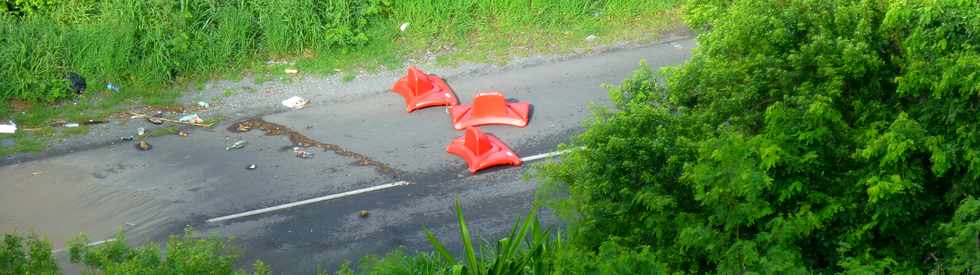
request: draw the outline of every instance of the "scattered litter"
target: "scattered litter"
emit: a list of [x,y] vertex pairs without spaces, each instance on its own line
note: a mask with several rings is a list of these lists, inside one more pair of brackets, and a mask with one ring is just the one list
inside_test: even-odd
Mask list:
[[91,120],[91,119],[82,123],[82,124],[87,125],[91,125],[108,123],[108,120]]
[[82,94],[85,90],[87,85],[86,86],[86,81],[83,77],[78,74],[73,72],[69,72],[65,78],[70,81],[70,88],[78,94]]
[[254,170],[258,167],[257,166],[256,164],[252,164],[248,166],[245,168],[248,170]]
[[305,148],[301,147],[293,147],[293,152],[295,153],[296,157],[304,159],[309,159],[313,157],[315,153],[306,150]]
[[178,121],[182,123],[199,124],[203,122],[203,119],[202,119],[195,113],[196,114],[186,115],[180,118]]
[[593,34],[594,35],[590,35],[585,38],[586,41],[588,42],[592,42],[598,38],[597,36]]
[[152,145],[151,145],[147,142],[145,140],[141,140],[136,143],[136,148],[142,151],[147,151],[151,149],[152,149]]
[[283,71],[287,74],[297,74],[299,71],[297,69],[289,68],[291,69],[286,69]]
[[369,216],[369,212],[365,210],[360,210],[362,211],[359,211],[358,215],[362,218],[367,218]]
[[207,109],[209,108],[209,103],[202,101],[198,101],[197,104],[200,107]]
[[32,171],[32,176],[37,176],[42,174],[42,172],[38,171],[34,171],[33,173]]
[[157,124],[156,121],[161,123],[166,122],[182,124],[209,128],[213,126],[217,122],[213,122],[209,124],[204,124],[202,119],[196,114],[194,114],[182,117],[181,120],[174,120],[170,119],[162,118],[162,114],[151,116],[134,112],[130,112],[131,118],[145,118],[152,123]]
[[410,24],[411,23],[405,22],[401,24],[399,28],[401,32],[402,32],[406,31]]
[[124,141],[132,141],[136,138],[133,136],[124,136],[119,138],[121,139],[119,140]]
[[0,133],[4,133],[11,134],[15,133],[17,129],[16,124],[12,121],[8,121],[9,124],[0,124]]
[[64,127],[69,128],[75,128],[80,126],[80,124],[78,123],[68,123],[64,124]]
[[138,128],[140,129],[136,129],[136,135],[139,136],[143,136],[144,133],[146,133],[146,129],[143,129],[143,127]]
[[294,96],[282,101],[282,105],[283,105],[289,108],[296,110],[304,108],[309,102],[309,100],[296,96]]
[[228,146],[226,146],[226,151],[228,151],[236,149],[240,149],[245,147],[247,143],[247,141],[243,140],[239,140],[234,143]]
[[113,92],[119,92],[120,90],[119,86],[115,85],[111,82],[106,84],[106,89],[107,89]]

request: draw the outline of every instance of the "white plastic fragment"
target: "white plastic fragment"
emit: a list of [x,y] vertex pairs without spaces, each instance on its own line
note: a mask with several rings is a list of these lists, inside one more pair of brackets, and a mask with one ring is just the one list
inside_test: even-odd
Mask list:
[[17,129],[16,124],[12,121],[8,121],[9,124],[0,124],[0,133],[13,134],[15,133]]
[[179,119],[180,122],[185,123],[199,124],[203,122],[203,118],[202,120],[196,113],[194,114],[184,116]]
[[407,22],[405,22],[401,24],[399,28],[401,32],[407,31],[406,30],[409,26],[410,24]]
[[299,72],[298,69],[297,69],[289,68],[291,69],[286,69],[283,71],[287,74],[297,74]]
[[304,108],[309,102],[309,101],[303,98],[297,96],[293,96],[281,102],[283,106],[296,110],[298,110]]
[[209,108],[209,104],[206,102],[202,101],[198,101],[197,104],[200,107],[207,109]]
[[598,38],[596,35],[593,34],[588,36],[584,39],[588,42],[592,42]]

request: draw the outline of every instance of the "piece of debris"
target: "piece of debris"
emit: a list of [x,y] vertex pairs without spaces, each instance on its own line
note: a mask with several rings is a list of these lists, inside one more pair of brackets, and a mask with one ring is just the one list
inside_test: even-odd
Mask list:
[[33,173],[32,171],[32,176],[37,176],[42,174],[42,172],[38,171],[34,171]]
[[359,211],[358,215],[362,218],[367,218],[369,216],[369,212],[365,210],[360,210],[362,211]]
[[234,143],[228,146],[226,146],[226,151],[227,151],[244,148],[246,146],[247,142],[246,140],[239,140]]
[[409,24],[411,23],[405,22],[401,24],[399,28],[401,32],[403,32],[407,30],[407,28],[411,25]]
[[286,69],[283,71],[287,74],[297,74],[299,72],[298,69],[290,68],[288,69]]
[[[202,119],[195,114],[191,114],[193,115],[186,116],[181,119],[185,118],[189,120],[185,121],[168,119],[160,117],[156,118],[157,121],[158,119],[161,123],[164,122],[176,123],[195,126],[209,128],[213,126],[217,122],[213,122],[209,124],[204,124]],[[143,114],[133,112],[129,112],[132,118],[145,118],[153,123],[150,118],[152,117],[156,117],[156,115],[150,116]]]
[[70,82],[70,88],[78,94],[82,94],[85,90],[87,85],[86,86],[86,81],[83,77],[78,74],[73,72],[69,72],[65,78]]
[[200,107],[205,108],[203,109],[208,109],[209,107],[209,103],[202,101],[198,101],[196,104]]
[[252,164],[248,166],[245,168],[248,170],[254,170],[258,167],[257,166],[256,164]]
[[119,140],[124,141],[132,141],[136,138],[133,136],[124,136],[119,138],[121,139]]
[[185,129],[179,129],[177,134],[182,138],[185,138],[189,136],[189,132]]
[[146,117],[146,120],[152,124],[158,125],[163,124],[163,112],[158,111],[151,116]]
[[296,96],[294,96],[282,101],[282,105],[292,109],[297,110],[304,108],[309,102],[309,101],[303,98]]
[[593,34],[594,35],[590,35],[585,38],[586,41],[588,42],[592,42],[598,38],[597,36]]
[[136,143],[136,148],[142,151],[147,151],[151,149],[152,149],[152,147],[149,143],[144,140],[141,140]]
[[64,127],[69,128],[75,128],[80,126],[80,124],[78,123],[68,123],[64,124]]
[[131,227],[135,227],[136,225],[136,223],[128,222],[124,223],[126,226]]
[[90,119],[82,123],[82,124],[87,125],[92,125],[108,123],[108,120],[94,120]]
[[296,157],[304,159],[309,159],[313,157],[315,153],[306,150],[305,148],[301,147],[293,147],[293,151],[296,156]]
[[0,133],[13,134],[15,133],[17,129],[16,124],[12,121],[8,121],[9,124],[0,124]]
[[182,123],[199,124],[203,122],[203,119],[202,119],[195,113],[196,114],[186,115],[180,118],[178,121]]
[[106,84],[106,89],[111,91],[114,92],[119,92],[120,90],[119,86],[115,85],[111,82]]
[[143,136],[145,132],[145,129],[141,127],[137,129],[137,135],[139,136]]

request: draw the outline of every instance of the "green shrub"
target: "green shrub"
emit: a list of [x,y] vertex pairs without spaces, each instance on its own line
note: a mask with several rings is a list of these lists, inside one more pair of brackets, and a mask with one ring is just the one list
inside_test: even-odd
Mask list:
[[52,250],[49,242],[34,236],[23,238],[15,234],[6,234],[0,246],[0,274],[60,274],[60,271],[52,255]]
[[[214,274],[247,274],[242,271],[233,269],[233,265],[238,258],[229,241],[215,236],[204,238],[193,238],[193,231],[186,229],[183,235],[170,236],[163,253],[160,247],[152,243],[134,248],[126,244],[125,236],[119,233],[114,240],[97,246],[89,246],[84,238],[80,238],[70,243],[70,262],[75,263],[81,263],[94,273],[103,274]],[[270,274],[270,268],[259,260],[253,266],[255,270],[254,274]]]
[[618,111],[598,110],[587,131],[570,145],[586,147],[545,168],[543,173],[554,184],[567,187],[571,196],[567,202],[580,217],[573,225],[573,244],[593,252],[612,244],[628,248],[649,247],[649,254],[671,271],[737,273],[749,271],[764,273],[849,272],[864,273],[915,273],[941,270],[978,273],[978,210],[975,199],[980,194],[980,119],[977,115],[980,92],[980,3],[973,1],[895,1],[873,0],[780,1],[774,0],[723,1],[702,0],[688,3],[686,19],[699,33],[699,48],[685,66],[665,71],[666,83],[660,85],[646,68],[610,91]]

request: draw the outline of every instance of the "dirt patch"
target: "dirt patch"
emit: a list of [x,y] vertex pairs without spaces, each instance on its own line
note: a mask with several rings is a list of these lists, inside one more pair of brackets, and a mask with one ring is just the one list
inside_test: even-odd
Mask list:
[[348,150],[338,145],[334,144],[325,143],[312,139],[285,126],[269,122],[261,118],[251,118],[234,123],[227,128],[228,131],[240,133],[249,131],[256,129],[263,131],[266,136],[279,136],[286,135],[292,144],[292,146],[297,146],[307,148],[312,147],[319,148],[325,151],[331,151],[338,155],[351,158],[355,160],[354,164],[361,166],[370,166],[374,167],[376,171],[384,175],[397,178],[398,172],[388,165],[372,159],[367,156]]

